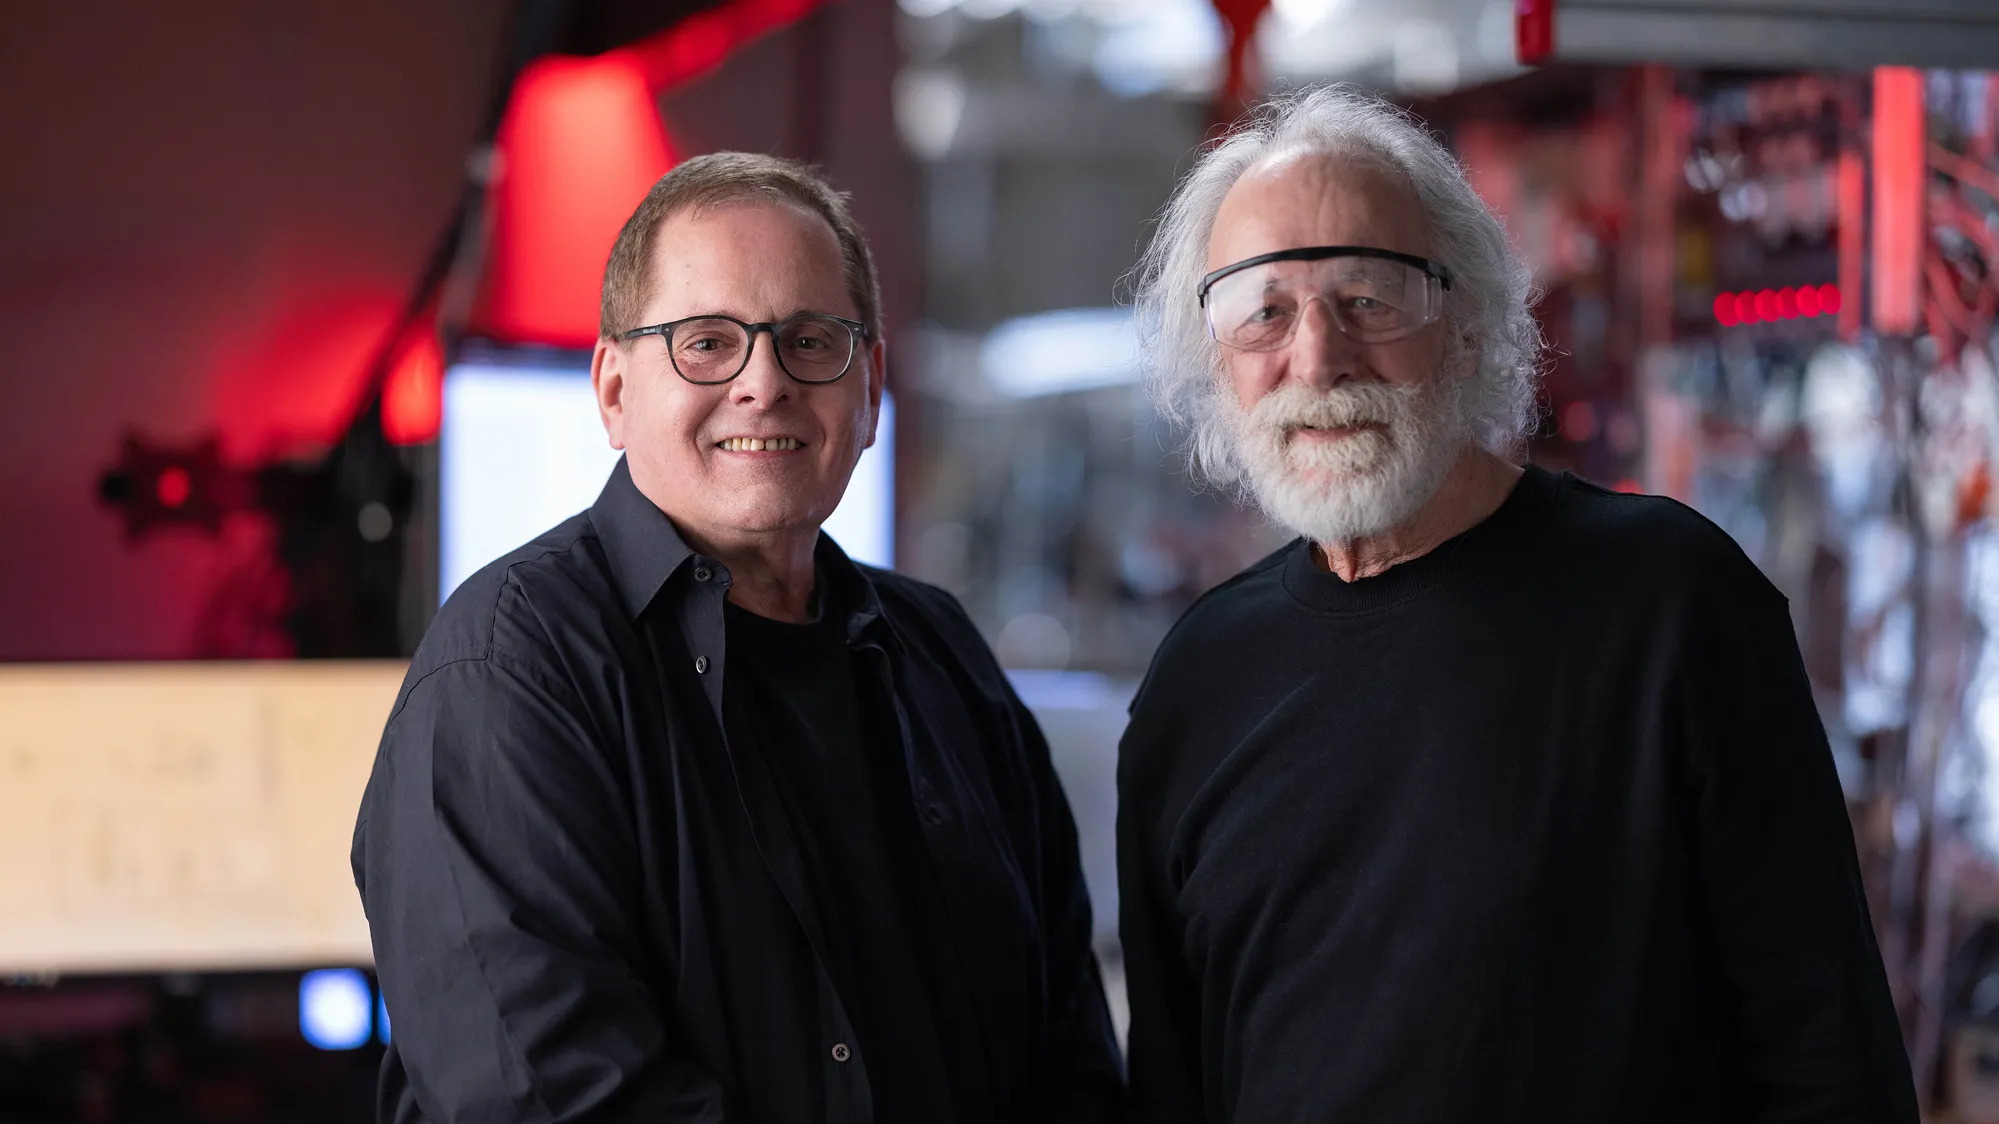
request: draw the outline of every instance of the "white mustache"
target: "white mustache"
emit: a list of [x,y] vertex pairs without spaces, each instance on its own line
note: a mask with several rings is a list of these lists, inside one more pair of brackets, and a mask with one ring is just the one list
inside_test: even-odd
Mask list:
[[1365,425],[1392,425],[1409,414],[1419,389],[1413,386],[1393,386],[1381,383],[1357,383],[1319,390],[1296,384],[1282,386],[1264,397],[1248,411],[1245,420],[1255,428],[1279,432],[1297,428],[1347,428]]

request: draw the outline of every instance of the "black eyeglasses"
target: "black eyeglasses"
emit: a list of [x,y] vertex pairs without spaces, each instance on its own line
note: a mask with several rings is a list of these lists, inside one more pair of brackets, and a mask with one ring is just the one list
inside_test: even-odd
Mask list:
[[777,322],[748,323],[726,315],[709,314],[633,329],[616,337],[622,342],[654,334],[662,338],[675,373],[694,385],[717,385],[731,381],[746,368],[758,333],[770,333],[780,369],[795,381],[816,386],[838,381],[849,369],[859,341],[870,335],[867,325],[830,314],[805,313]]

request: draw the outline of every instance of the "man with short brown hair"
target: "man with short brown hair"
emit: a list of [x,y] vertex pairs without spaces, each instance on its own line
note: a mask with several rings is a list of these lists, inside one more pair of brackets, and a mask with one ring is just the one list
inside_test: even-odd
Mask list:
[[960,607],[943,591],[851,561],[820,531],[874,433],[886,364],[873,262],[842,197],[807,168],[770,157],[728,152],[689,160],[660,180],[618,238],[607,269],[592,379],[610,442],[626,454],[593,507],[483,570],[453,593],[421,645],[390,719],[357,826],[353,861],[396,1034],[384,1067],[383,1121],[911,1122],[1107,1121],[1117,1116],[1123,1077],[1095,961],[1073,822],[1040,733]]
[[608,340],[640,320],[654,284],[654,251],[661,224],[675,213],[729,203],[759,202],[794,205],[815,214],[831,228],[839,247],[843,273],[856,311],[874,339],[882,338],[881,299],[872,252],[843,195],[806,165],[761,154],[723,151],[691,159],[664,176],[642,201],[616,239],[607,261],[600,308],[600,335]]

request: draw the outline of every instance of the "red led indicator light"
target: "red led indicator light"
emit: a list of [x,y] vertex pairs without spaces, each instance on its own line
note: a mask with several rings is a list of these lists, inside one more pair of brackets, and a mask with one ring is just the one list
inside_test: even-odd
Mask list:
[[1731,327],[1784,319],[1807,318],[1839,314],[1843,297],[1835,284],[1824,284],[1817,286],[1787,287],[1783,289],[1719,293],[1713,301],[1713,313],[1718,325]]
[[162,505],[171,509],[178,509],[187,502],[191,495],[192,487],[191,477],[186,469],[178,466],[170,466],[162,471],[156,480],[156,495]]

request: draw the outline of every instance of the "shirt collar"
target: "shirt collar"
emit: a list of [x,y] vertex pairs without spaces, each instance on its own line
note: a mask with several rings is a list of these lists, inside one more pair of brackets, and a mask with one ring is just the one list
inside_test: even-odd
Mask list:
[[[641,615],[676,571],[696,555],[665,514],[635,486],[626,459],[621,457],[590,512],[591,520],[604,547],[618,592],[629,615],[635,619]],[[872,581],[827,534],[821,532],[815,547],[815,562],[823,579],[836,588],[837,604],[847,607],[847,640],[857,642],[882,616],[882,604]]]
[[881,602],[874,584],[860,567],[850,559],[831,537],[821,531],[815,547],[815,563],[820,577],[831,588],[826,592],[834,598],[831,603],[845,607],[847,615],[845,635],[849,643],[859,642],[871,627],[882,618]]
[[625,458],[621,457],[589,514],[606,553],[615,585],[630,616],[636,618],[647,608],[670,576],[694,554],[664,513],[637,489]]

